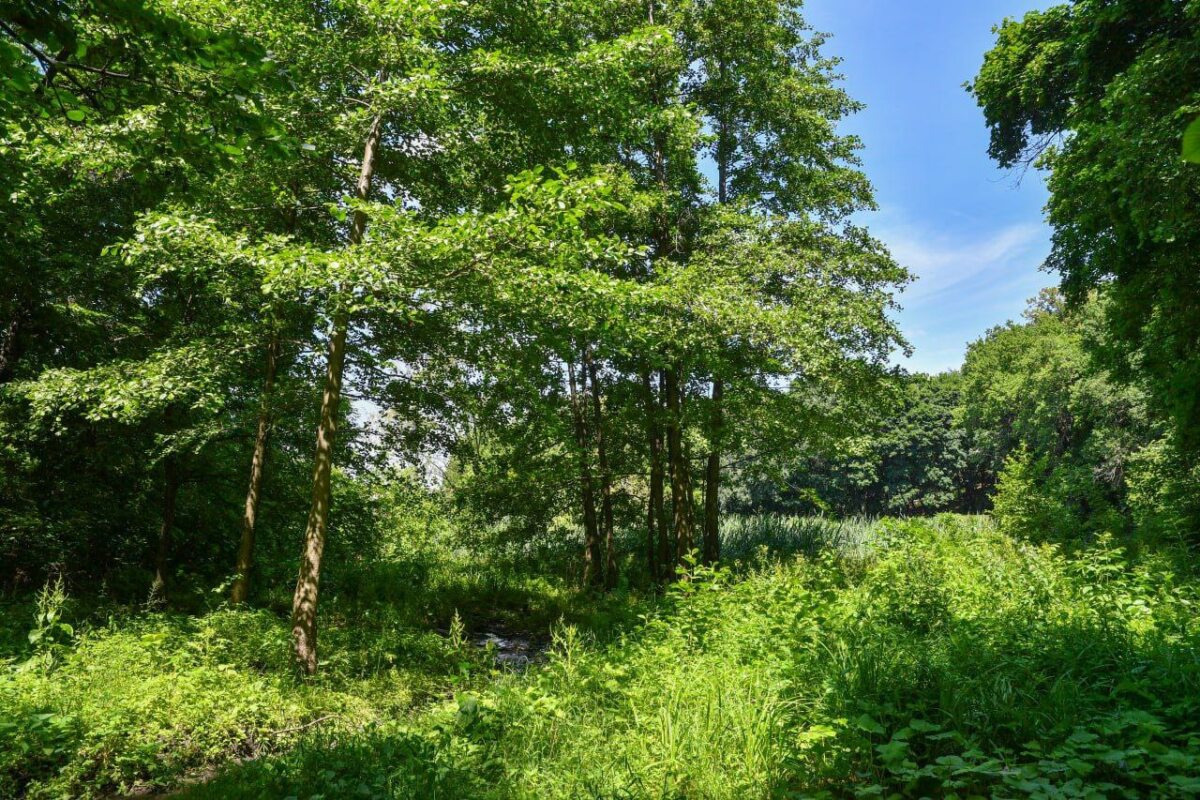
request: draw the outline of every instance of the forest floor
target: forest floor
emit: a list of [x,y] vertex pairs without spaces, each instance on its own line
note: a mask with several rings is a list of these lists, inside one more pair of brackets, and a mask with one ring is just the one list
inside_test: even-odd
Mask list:
[[1200,787],[1200,585],[1186,553],[1118,545],[1106,536],[1072,550],[1015,541],[983,518],[949,517],[825,527],[824,545],[794,525],[744,525],[725,541],[734,566],[696,572],[663,595],[623,589],[599,598],[580,594],[555,578],[443,563],[421,581],[386,579],[372,592],[330,597],[323,608],[321,674],[299,681],[289,665],[287,619],[271,609],[146,614],[65,601],[35,625],[29,603],[0,608],[0,797],[169,796],[195,798],[496,798],[1049,797],[1195,797]]

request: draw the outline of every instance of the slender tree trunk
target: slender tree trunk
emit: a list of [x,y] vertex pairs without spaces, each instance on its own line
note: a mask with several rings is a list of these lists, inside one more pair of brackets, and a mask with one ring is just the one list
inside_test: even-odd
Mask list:
[[[272,424],[271,405],[281,343],[278,329],[272,331],[267,348],[263,391],[261,396],[254,448],[252,454],[250,480],[244,507],[242,529],[237,556],[235,577],[231,590],[231,602],[236,605],[246,602],[249,594],[250,572],[252,568],[257,515],[268,447],[268,440]],[[294,180],[290,185],[295,201],[290,204],[284,216],[286,233],[293,235],[296,231],[300,207],[298,186]]]
[[659,451],[660,467],[655,489],[656,514],[658,523],[658,558],[659,580],[665,582],[673,576],[674,539],[672,521],[672,516],[666,504],[667,488],[670,484],[669,471],[664,460],[666,447],[665,436],[659,431]]
[[[668,520],[664,507],[658,518],[660,579],[667,580],[677,575],[682,556],[691,550],[693,521],[688,470],[683,456],[680,397],[680,368],[676,365],[661,372],[659,381],[666,421],[666,471],[671,493],[671,514]],[[679,229],[672,210],[672,190],[668,168],[667,135],[661,128],[652,132],[648,161],[663,204],[655,211],[652,238],[656,260],[665,261],[678,253],[672,235]],[[664,81],[653,89],[652,102],[665,108],[673,88]],[[648,21],[654,25],[656,0],[649,0]],[[658,482],[652,477],[652,495],[658,485],[658,502],[662,504],[661,474]],[[661,437],[659,441],[660,455],[662,444]]]
[[710,422],[710,450],[707,460],[705,480],[705,508],[703,528],[702,553],[704,563],[709,564],[715,563],[720,557],[719,524],[720,443],[723,425],[722,401],[723,397],[723,380],[714,378],[712,386],[712,416]]
[[[313,675],[318,666],[316,615],[321,561],[328,525],[333,450],[339,411],[349,323],[349,313],[340,308],[333,315],[325,384],[322,398],[312,483],[311,504],[306,526],[299,573],[293,601],[292,628],[295,661],[302,673]],[[364,201],[369,194],[382,130],[382,116],[378,115],[373,119],[364,147],[362,163],[355,197]],[[349,237],[350,247],[362,242],[367,222],[365,212],[355,209]]]
[[[659,560],[662,580],[666,581],[672,579],[675,575],[676,540],[674,522],[675,499],[673,489],[675,482],[675,470],[676,462],[670,458],[670,443],[671,439],[669,422],[670,406],[667,395],[668,372],[664,370],[659,373],[659,408],[662,419],[668,420],[661,440],[660,451],[665,457],[663,484],[660,490],[663,504],[659,514]],[[669,509],[665,501],[668,488],[671,488],[671,503]]]
[[602,390],[595,364],[589,348],[584,350],[584,363],[591,389],[591,396],[601,493],[602,525],[605,551],[605,563],[604,584],[607,589],[615,588],[618,578],[618,569],[614,538],[614,524],[612,500],[612,476],[607,454],[607,447],[603,415]]
[[178,491],[181,483],[181,474],[177,455],[168,455],[164,460],[164,484],[162,513],[155,560],[155,572],[150,591],[149,601],[153,605],[163,604],[166,600],[170,557]]
[[693,552],[696,548],[697,544],[695,539],[697,522],[693,491],[694,487],[692,479],[691,467],[692,461],[690,448],[686,440],[681,437],[681,462],[683,466],[684,488],[683,496],[685,512],[687,516],[686,533],[680,537],[677,543],[678,549],[678,557],[681,564],[685,564],[685,557]]
[[231,602],[236,605],[246,602],[249,590],[249,574],[252,567],[255,538],[255,527],[267,452],[268,441],[271,425],[271,403],[279,354],[280,342],[278,334],[273,334],[267,348],[264,384],[258,416],[255,442],[252,455],[250,477],[244,508],[242,529],[237,556],[236,575],[231,591]]
[[668,412],[668,455],[671,472],[671,487],[675,546],[674,561],[676,569],[683,564],[683,559],[693,548],[693,515],[689,472],[683,449],[681,421],[682,417],[680,371],[677,366],[666,370],[664,390],[667,396]]
[[604,580],[601,548],[596,513],[594,484],[590,463],[590,443],[584,413],[582,394],[586,389],[577,378],[574,364],[568,359],[567,364],[571,408],[577,444],[580,452],[580,486],[585,540],[583,586],[601,586]]
[[644,411],[646,418],[650,470],[647,509],[647,557],[648,571],[652,580],[659,581],[663,576],[663,562],[659,555],[660,538],[665,546],[665,533],[662,529],[663,493],[662,437],[659,425],[658,406],[649,370],[642,370],[642,379],[644,398]]
[[[724,424],[723,411],[724,379],[714,376],[712,383],[710,428],[709,433],[710,449],[706,465],[704,498],[705,502],[702,544],[702,558],[705,564],[715,563],[720,557],[719,522],[719,499],[721,443]],[[730,125],[722,119],[718,126],[717,162],[718,168],[718,202],[724,206],[728,201],[729,164],[733,147],[730,135]],[[719,69],[725,70],[723,63]]]
[[[659,373],[659,389],[662,396],[659,411],[651,422],[656,436],[660,462],[658,475],[651,474],[651,506],[657,502],[658,534],[658,576],[661,581],[671,580],[676,574],[679,526],[679,516],[682,512],[678,494],[677,477],[678,460],[672,456],[677,454],[671,448],[678,445],[678,420],[672,413],[672,404],[669,397],[677,383],[673,370],[664,370]],[[667,260],[672,254],[671,228],[672,222],[668,205],[670,189],[667,175],[666,137],[660,130],[653,133],[650,163],[664,206],[656,212],[653,237],[655,255],[658,260]],[[664,444],[662,430],[656,419],[666,416],[666,437],[667,459],[664,471],[661,461]],[[665,478],[671,486],[671,518],[666,514],[663,482]],[[654,0],[650,0],[649,21],[654,24]],[[684,475],[678,475],[678,479],[685,479]]]

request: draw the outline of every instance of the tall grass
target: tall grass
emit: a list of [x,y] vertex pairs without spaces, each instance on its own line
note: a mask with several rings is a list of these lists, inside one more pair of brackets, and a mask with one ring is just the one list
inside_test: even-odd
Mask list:
[[598,635],[586,616],[558,624],[547,660],[520,675],[495,670],[446,636],[375,618],[382,606],[361,606],[362,618],[340,620],[326,638],[330,669],[316,683],[296,682],[286,670],[286,624],[263,613],[222,612],[193,620],[122,621],[63,646],[54,665],[9,669],[0,683],[0,776],[32,797],[88,796],[145,785],[166,786],[197,767],[228,764],[222,775],[187,790],[195,798],[356,797],[484,799],[874,797],[1194,797],[1200,785],[1200,584],[1186,563],[1149,551],[1131,557],[1104,538],[1070,553],[1014,540],[983,518],[944,517],[909,521],[730,520],[723,535],[731,566],[698,569],[660,598],[616,593],[628,613],[618,630]]
[[827,517],[806,517],[769,513],[771,514],[725,516],[721,521],[720,531],[721,553],[724,560],[753,562],[765,553],[775,557],[802,555],[812,558],[824,552],[855,558],[863,557],[876,532],[877,520],[866,517],[855,517],[837,521]]
[[[359,738],[328,780],[347,787],[365,781],[386,796],[478,798],[626,798],[923,797],[1191,797],[1200,771],[1200,591],[1194,577],[1155,557],[1132,561],[1106,541],[1072,556],[1012,540],[981,519],[943,518],[860,526],[854,549],[871,542],[872,557],[848,570],[839,559],[770,560],[746,570],[698,570],[621,639],[598,647],[573,627],[561,629],[547,665],[522,677],[504,676],[480,693],[465,693],[407,723]],[[319,746],[293,759],[238,770],[198,792],[199,797],[253,796],[269,778],[273,792],[310,788]],[[750,531],[790,532],[788,542],[813,542],[805,527],[773,524]],[[382,747],[394,756],[385,766],[377,759]],[[398,741],[413,755],[395,758]]]

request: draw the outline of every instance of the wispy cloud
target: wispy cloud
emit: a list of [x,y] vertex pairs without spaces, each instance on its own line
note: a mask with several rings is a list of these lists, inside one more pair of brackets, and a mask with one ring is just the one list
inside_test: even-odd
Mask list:
[[959,367],[967,344],[980,336],[989,328],[1018,316],[1028,299],[1044,286],[1055,283],[1055,278],[1038,270],[1049,250],[1048,229],[1042,224],[1018,223],[993,229],[974,236],[965,235],[931,234],[913,227],[877,228],[876,233],[888,245],[894,257],[914,274],[915,280],[899,299],[903,309],[897,318],[915,350],[913,357],[899,360],[907,369],[936,372]]
[[912,229],[898,229],[880,232],[880,236],[888,245],[894,257],[916,275],[916,281],[905,294],[905,299],[911,302],[929,299],[994,277],[1011,278],[1015,269],[1024,272],[1032,267],[1035,271],[1045,257],[1047,230],[1042,224],[1020,223],[992,231],[977,239],[953,238],[945,235],[931,236]]

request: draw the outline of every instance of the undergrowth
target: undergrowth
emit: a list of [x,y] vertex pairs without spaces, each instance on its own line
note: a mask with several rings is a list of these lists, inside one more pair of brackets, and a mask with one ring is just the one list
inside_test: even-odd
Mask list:
[[[225,764],[221,773],[187,788],[188,797],[609,798],[942,797],[1192,797],[1200,790],[1200,587],[1181,562],[1145,550],[1132,557],[1105,536],[1075,551],[1014,540],[984,518],[940,517],[933,520],[856,523],[849,547],[797,547],[811,556],[782,557],[751,543],[737,568],[698,569],[660,599],[619,593],[591,616],[562,615],[544,662],[523,674],[494,670],[454,632],[349,617],[325,634],[326,672],[315,682],[298,682],[286,662],[286,626],[272,613],[222,610],[199,617],[118,618],[89,630],[42,634],[58,644],[12,660],[0,681],[0,790],[40,798],[170,785],[200,768]],[[382,616],[386,603],[360,606]]]

